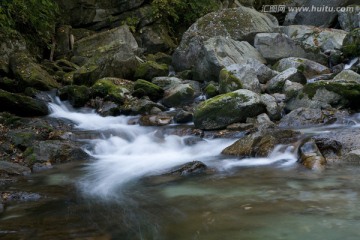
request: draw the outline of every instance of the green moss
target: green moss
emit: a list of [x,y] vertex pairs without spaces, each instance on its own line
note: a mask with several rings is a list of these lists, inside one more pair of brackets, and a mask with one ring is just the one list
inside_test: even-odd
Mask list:
[[360,28],[357,28],[347,34],[343,42],[343,46],[342,50],[345,56],[348,57],[359,57],[360,55]]
[[107,100],[116,102],[117,103],[123,103],[125,95],[129,93],[130,92],[127,85],[126,80],[124,80],[124,84],[120,84],[115,80],[117,79],[109,78],[105,78],[97,81],[92,87],[93,97],[101,97]]
[[310,99],[312,99],[316,93],[317,89],[323,88],[327,90],[338,94],[348,100],[350,105],[354,106],[360,103],[360,84],[356,83],[357,82],[347,81],[345,82],[341,80],[334,80],[330,81],[320,81],[313,83],[307,84],[302,91],[308,95]]
[[164,90],[160,87],[152,83],[145,80],[140,79],[136,81],[134,85],[134,91],[133,95],[138,97],[147,96],[151,99],[155,101],[156,101],[162,98],[164,93]]
[[208,98],[211,98],[217,96],[219,93],[219,88],[213,84],[211,83],[207,85],[205,89],[205,93]]
[[297,67],[297,70],[303,73],[305,72],[305,66],[303,65],[301,65]]
[[219,78],[220,84],[219,88],[219,92],[222,93],[226,93],[234,91],[240,89],[244,88],[243,87],[240,79],[239,79],[234,75],[230,72],[225,69],[223,69],[220,71]]
[[134,76],[135,78],[140,79],[150,80],[155,77],[162,76],[167,76],[169,71],[168,65],[166,64],[160,64],[153,61],[148,61],[144,63],[141,63],[136,70]]

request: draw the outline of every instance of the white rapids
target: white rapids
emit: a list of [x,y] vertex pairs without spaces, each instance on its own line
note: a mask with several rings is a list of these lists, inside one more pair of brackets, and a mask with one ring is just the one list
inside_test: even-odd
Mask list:
[[223,149],[233,143],[235,139],[206,139],[195,144],[191,145],[187,145],[184,140],[189,137],[182,137],[174,135],[164,135],[158,134],[156,128],[146,127],[135,125],[128,125],[128,121],[132,118],[123,116],[113,117],[103,117],[93,112],[77,112],[69,108],[58,100],[54,103],[50,103],[49,107],[51,111],[50,117],[67,119],[73,122],[76,128],[80,130],[103,131],[112,132],[113,135],[93,140],[88,140],[93,147],[88,152],[95,160],[88,163],[86,167],[86,174],[80,181],[80,186],[84,193],[92,195],[106,198],[119,195],[124,185],[145,176],[160,174],[176,166],[196,160],[201,161],[210,166],[215,167],[220,171],[224,170],[226,171],[234,167],[268,165],[278,162],[282,165],[290,165],[296,162],[296,156],[288,151],[282,152],[278,147],[268,158],[250,159],[243,159],[245,160],[233,159],[223,160],[219,159],[220,154]]

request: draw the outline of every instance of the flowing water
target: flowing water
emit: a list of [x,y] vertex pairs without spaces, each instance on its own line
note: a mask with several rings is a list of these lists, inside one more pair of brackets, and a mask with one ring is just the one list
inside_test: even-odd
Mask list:
[[[25,191],[29,193],[36,193],[21,201],[9,203],[0,218],[0,239],[295,239],[360,239],[360,203],[359,199],[360,187],[360,167],[345,165],[340,167],[335,165],[330,166],[323,172],[312,172],[299,167],[291,147],[278,146],[268,158],[246,159],[227,159],[220,155],[221,150],[232,143],[236,139],[207,139],[190,144],[186,141],[189,136],[182,137],[168,134],[162,128],[144,127],[128,124],[134,117],[102,117],[90,111],[76,112],[60,102],[49,105],[52,111],[51,117],[71,120],[79,132],[93,133],[97,138],[83,139],[86,151],[95,159],[85,163],[73,163],[58,166],[51,170],[33,175],[25,178],[5,190],[9,192],[16,191]],[[211,170],[201,175],[185,176],[175,176],[163,175],[175,167],[194,160],[203,161]],[[343,126],[332,126],[337,129]]]

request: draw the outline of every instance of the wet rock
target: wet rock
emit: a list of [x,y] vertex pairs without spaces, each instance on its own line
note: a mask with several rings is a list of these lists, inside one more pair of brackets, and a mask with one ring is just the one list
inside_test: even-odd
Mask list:
[[288,144],[292,142],[296,142],[299,135],[300,134],[291,130],[273,130],[271,131],[267,131],[260,133],[261,132],[256,132],[249,135],[245,136],[223,150],[222,154],[235,156],[242,157],[266,157],[272,152],[276,145],[281,144]]
[[124,79],[116,78],[103,78],[98,80],[97,80],[91,88],[93,98],[94,97],[99,97],[103,98],[107,101],[112,101],[116,103],[123,103],[126,95],[129,95],[130,93],[133,89],[134,83],[130,81]]
[[257,50],[253,47],[247,42],[243,41],[237,41],[223,37],[214,37],[204,42],[196,62],[194,64],[195,79],[201,81],[218,81],[220,71],[225,67],[229,66],[233,64],[238,64],[245,63],[247,59],[255,59],[263,63],[266,62]]
[[162,98],[164,93],[164,90],[160,87],[152,83],[145,80],[139,79],[134,84],[134,90],[133,95],[141,98],[143,96],[148,96],[151,100],[156,101]]
[[50,90],[54,88],[58,88],[59,84],[39,65],[25,52],[14,52],[10,57],[10,67],[16,79],[20,81],[23,86],[33,87],[40,90]]
[[235,123],[228,125],[226,128],[226,129],[234,131],[243,131],[248,130],[254,128],[254,124],[252,123]]
[[324,170],[326,164],[326,160],[318,148],[314,140],[309,140],[302,144],[299,148],[299,158],[300,156],[299,162],[307,168],[312,170],[319,171]]
[[254,117],[266,111],[265,107],[261,101],[261,99],[259,95],[248,90],[242,89],[230,93],[219,95],[215,97],[205,101],[199,104],[195,110],[194,117],[194,121],[196,129],[197,128],[208,130],[225,128],[226,126],[236,122],[245,122],[246,118],[250,117]]
[[271,93],[275,93],[277,92],[282,94],[283,90],[286,80],[290,81],[295,82],[302,84],[306,84],[306,79],[302,72],[298,70],[295,68],[289,68],[276,76],[269,81],[268,82],[266,86],[267,92]]
[[205,164],[199,161],[192,161],[194,162],[187,163],[171,171],[169,174],[174,175],[187,176],[189,175],[200,174],[206,171],[207,167]]
[[165,90],[164,97],[162,100],[162,102],[165,106],[170,107],[176,107],[185,105],[190,103],[194,101],[195,95],[195,91],[193,87],[189,84],[180,84],[178,85],[173,87]]
[[279,33],[260,33],[255,36],[254,45],[255,47],[266,60],[270,63],[274,63],[279,60],[283,58],[294,57],[302,58],[306,58],[314,61],[324,65],[328,63],[327,57],[319,51],[321,49],[308,46],[300,42],[298,42],[288,37],[287,35]]
[[351,7],[356,10],[354,11],[347,11],[339,12],[338,15],[338,21],[340,25],[341,28],[346,31],[350,31],[357,28],[360,28],[360,5],[350,5],[347,7]]
[[4,202],[12,202],[16,201],[16,202],[20,201],[21,202],[34,201],[38,201],[41,197],[41,195],[36,193],[23,192],[19,192],[8,191],[4,192],[1,192],[1,200]]
[[322,51],[339,49],[342,47],[343,41],[347,33],[346,31],[336,29],[322,28],[312,26],[296,25],[290,25],[292,26],[287,26],[281,29],[282,33],[286,34],[290,38],[302,43],[314,47],[319,47]]
[[344,156],[343,159],[346,163],[357,165],[360,165],[360,149],[356,149],[356,150],[351,151]]
[[139,124],[143,126],[163,126],[167,125],[171,123],[173,118],[171,116],[161,115],[144,115],[146,116],[141,116],[139,120]]
[[[210,13],[197,20],[184,34],[181,42],[179,46],[175,51],[173,55],[173,64],[176,70],[179,71],[190,69],[195,65],[198,60],[204,42],[213,37],[220,36],[229,38],[238,41],[248,41],[252,42],[255,33],[262,32],[272,32],[275,26],[273,22],[264,14],[260,13],[253,9],[244,7],[239,7],[235,9],[226,9],[216,12]],[[211,79],[203,79],[208,81]]]
[[91,96],[91,92],[89,88],[85,86],[69,85],[59,89],[58,94],[61,100],[68,100],[72,106],[76,108],[81,107],[82,107],[87,103]]
[[331,161],[335,161],[339,159],[341,157],[342,153],[342,145],[339,141],[332,139],[321,137],[316,137],[316,135],[313,139],[315,140],[315,142],[323,156],[326,158],[327,162]]
[[0,161],[0,176],[6,176],[11,175],[9,176],[24,175],[29,175],[31,172],[30,168],[20,165],[19,164],[5,161]]
[[331,70],[327,67],[316,62],[308,59],[295,57],[287,57],[289,58],[284,58],[279,61],[274,65],[274,69],[280,72],[282,72],[290,68],[296,68],[296,69],[304,74],[306,78],[311,78],[318,75],[331,73],[330,72]]
[[131,114],[135,115],[140,114],[149,114],[155,112],[152,110],[157,109],[161,111],[167,110],[165,109],[167,108],[158,103],[156,103],[148,99],[142,98],[143,99],[131,98],[127,98],[124,103],[120,108],[121,113],[124,114]]
[[25,96],[18,94],[11,93],[0,89],[0,111],[6,111],[15,114],[19,116],[29,117],[34,116],[43,116],[48,115],[49,111],[47,106],[45,102]]
[[188,123],[193,121],[193,113],[187,111],[181,110],[179,111],[178,111],[174,117],[175,122],[178,123]]

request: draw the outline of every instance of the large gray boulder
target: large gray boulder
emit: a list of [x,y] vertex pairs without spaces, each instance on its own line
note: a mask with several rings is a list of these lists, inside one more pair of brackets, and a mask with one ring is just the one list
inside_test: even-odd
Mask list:
[[223,37],[215,37],[205,41],[197,57],[196,62],[194,66],[195,78],[201,81],[218,81],[220,71],[225,67],[229,66],[233,64],[238,64],[245,63],[249,59],[256,59],[262,63],[266,62],[264,58],[260,55],[260,53],[247,42],[243,41],[241,42],[230,39]]
[[274,65],[274,69],[277,71],[281,72],[286,70],[287,69],[291,68],[295,68],[303,73],[308,79],[318,75],[324,74],[328,74],[332,71],[327,67],[314,61],[308,59],[295,57],[290,57],[288,58],[284,58],[279,61]]
[[88,61],[79,69],[74,72],[74,83],[81,84],[92,85],[97,79],[105,77],[114,77],[132,79],[139,62],[136,55],[139,46],[127,26],[122,26],[117,28],[87,37],[80,40],[75,44],[74,55],[77,57],[82,57]]
[[233,92],[220,95],[205,101],[199,104],[195,110],[194,115],[194,123],[196,128],[208,130],[225,128],[226,126],[236,122],[245,122],[246,118],[250,117],[254,117],[267,111],[264,105],[261,101],[261,97],[257,94],[248,90],[241,89]]
[[254,44],[255,48],[259,51],[264,58],[271,63],[274,63],[279,60],[283,58],[291,57],[295,57],[306,58],[317,62],[324,65],[328,63],[327,57],[321,53],[319,48],[315,48],[296,41],[288,37],[287,35],[279,33],[260,33],[255,36]]
[[322,51],[331,50],[341,49],[344,39],[347,33],[346,31],[336,29],[322,28],[312,26],[296,25],[292,25],[281,28],[282,32],[292,39],[307,45],[318,48],[319,47]]
[[203,44],[207,40],[213,37],[220,36],[239,41],[248,41],[252,42],[255,34],[261,32],[273,32],[275,27],[278,27],[264,14],[260,13],[253,9],[245,7],[237,7],[239,8],[227,9],[210,13],[199,19],[184,33],[180,44],[173,54],[173,65],[177,71],[181,71],[192,68],[196,63]]

